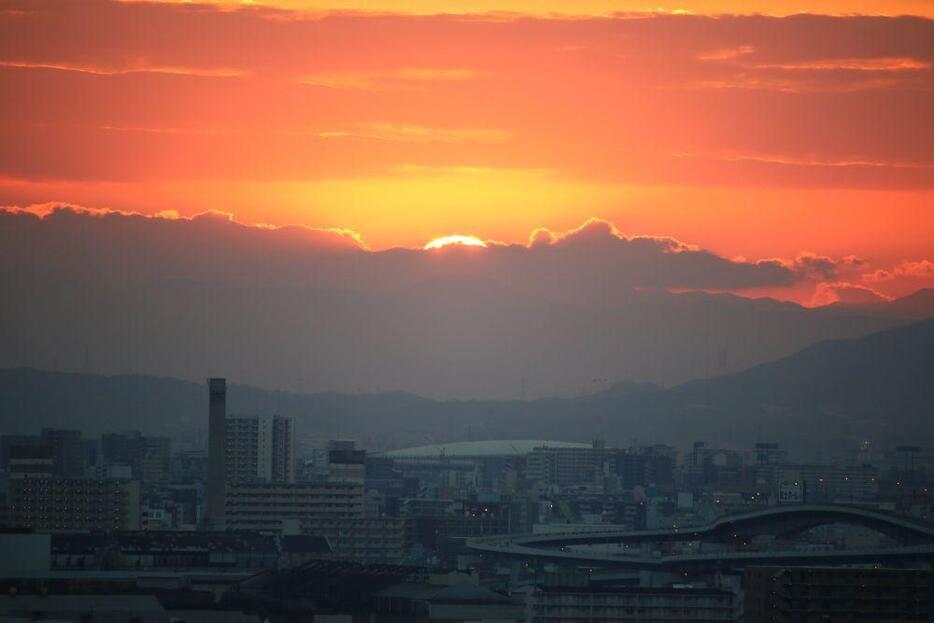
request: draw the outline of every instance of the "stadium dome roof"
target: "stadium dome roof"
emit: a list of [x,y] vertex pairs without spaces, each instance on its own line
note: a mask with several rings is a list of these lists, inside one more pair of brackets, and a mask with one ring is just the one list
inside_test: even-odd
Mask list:
[[537,447],[562,448],[590,448],[591,444],[557,441],[520,439],[514,440],[471,441],[429,445],[383,452],[382,456],[393,458],[436,458],[443,454],[446,458],[476,458],[500,456],[519,456],[527,454]]

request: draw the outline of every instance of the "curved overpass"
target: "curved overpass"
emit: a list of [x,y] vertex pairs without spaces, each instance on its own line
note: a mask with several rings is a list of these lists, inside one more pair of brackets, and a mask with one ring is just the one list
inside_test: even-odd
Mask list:
[[894,561],[934,561],[934,544],[877,549],[818,552],[799,551],[757,552],[719,552],[704,554],[676,555],[659,557],[617,556],[605,554],[542,549],[518,545],[486,545],[468,542],[468,546],[483,553],[522,559],[606,568],[679,572],[689,570],[729,569],[752,564],[778,565],[782,564],[801,565],[876,563]]
[[[644,569],[683,568],[695,566],[726,566],[755,563],[821,563],[868,562],[885,559],[934,559],[934,527],[900,516],[860,508],[834,505],[802,505],[770,508],[737,515],[725,516],[705,525],[679,529],[631,531],[602,531],[503,536],[467,540],[467,546],[476,552],[515,558]],[[842,523],[870,528],[892,537],[903,546],[897,548],[824,552],[724,552],[651,558],[568,551],[559,548],[575,545],[628,544],[675,541],[703,541],[729,543],[760,535],[784,536],[831,523]]]

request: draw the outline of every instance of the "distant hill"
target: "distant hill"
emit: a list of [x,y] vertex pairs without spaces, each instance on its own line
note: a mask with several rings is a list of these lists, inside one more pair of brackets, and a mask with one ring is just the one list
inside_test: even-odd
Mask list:
[[[275,392],[237,385],[230,386],[228,404],[232,413],[280,413],[296,417],[301,437],[354,437],[372,449],[381,449],[452,440],[536,437],[583,441],[599,436],[618,446],[631,442],[687,444],[694,440],[737,447],[747,446],[759,437],[805,449],[867,438],[883,445],[909,440],[924,445],[934,442],[934,319],[858,338],[821,342],[788,357],[738,373],[687,383],[668,389],[646,384],[620,384],[602,392],[570,399],[546,399],[530,401],[435,401],[404,393],[356,394]],[[193,439],[206,429],[207,392],[202,384],[145,376],[95,376],[21,369],[0,370],[0,422],[4,433],[32,432],[42,425],[81,428],[93,434],[109,430],[139,429],[149,433]]]
[[925,319],[934,317],[934,289],[926,288],[888,302],[854,303],[844,304],[836,303],[820,308],[819,311],[827,311],[835,313],[851,313],[861,315],[867,315],[899,319],[916,320]]
[[770,299],[751,299],[728,294],[649,292],[614,293],[610,302],[548,300],[499,283],[466,279],[426,282],[386,292],[374,292],[275,285],[168,280],[112,285],[95,282],[72,283],[22,277],[10,281],[2,293],[12,304],[0,306],[0,368],[30,367],[111,375],[127,372],[196,380],[221,371],[254,387],[372,392],[390,388],[437,398],[519,399],[524,394],[529,397],[572,396],[595,391],[594,378],[670,385],[737,371],[793,353],[820,340],[862,336],[907,322],[905,317],[888,313],[888,308],[817,310]]

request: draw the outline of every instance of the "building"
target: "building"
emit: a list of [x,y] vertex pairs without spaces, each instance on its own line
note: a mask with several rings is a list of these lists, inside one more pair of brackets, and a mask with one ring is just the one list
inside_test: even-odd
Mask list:
[[10,456],[10,450],[15,446],[34,446],[39,445],[39,437],[36,435],[0,435],[0,470],[7,469]]
[[[286,542],[280,543],[278,537],[251,532],[221,531],[166,531],[148,532],[127,531],[118,533],[84,532],[58,533],[51,535],[52,568],[56,570],[187,570],[207,570],[226,571],[244,569],[277,568],[282,552],[288,551]],[[319,549],[327,551],[326,544],[321,545],[319,540]]]
[[81,437],[81,430],[70,430],[45,428],[40,431],[40,444],[49,448],[52,453],[55,478],[80,478],[84,476],[85,460],[85,452]]
[[54,460],[51,448],[40,445],[22,445],[11,447],[8,452],[8,465],[7,469],[11,480],[25,478],[33,478],[50,479],[54,477]]
[[519,623],[525,621],[524,607],[519,599],[499,593],[470,581],[469,577],[464,580],[457,579],[449,585],[440,585],[429,583],[400,583],[383,589],[377,593],[376,620],[397,623],[484,621],[500,623]]
[[364,482],[366,474],[366,450],[356,449],[354,441],[338,440],[333,440],[328,443],[328,479],[333,481]]
[[334,557],[366,563],[377,563],[398,564],[405,558],[405,521],[399,518],[375,517],[359,517],[355,518],[327,517],[311,517],[301,521],[300,527],[303,534],[325,537],[333,552]]
[[291,483],[295,482],[295,467],[296,462],[294,446],[294,422],[292,418],[275,415],[272,419],[272,427],[271,450],[272,454],[271,469],[271,477],[274,482],[280,482]]
[[271,434],[267,419],[256,417],[226,417],[225,422],[225,477],[228,484],[259,482],[269,482],[271,478],[271,457],[269,441]]
[[749,567],[744,571],[743,579],[745,622],[750,623],[775,622],[796,622],[907,621],[934,620],[934,570],[824,567]]
[[800,483],[803,489],[805,502],[841,502],[874,499],[879,490],[879,474],[877,469],[871,466],[850,466],[846,467],[831,465],[809,464],[785,464],[777,467],[776,474],[779,483],[785,482]]
[[129,431],[121,433],[105,433],[100,436],[100,463],[106,465],[110,464],[127,465],[131,467],[135,478],[140,478],[141,464],[143,449],[143,435],[138,431]]
[[138,530],[140,526],[140,496],[139,481],[131,480],[59,479],[27,477],[11,479],[9,484],[10,522],[13,527],[52,531],[66,530]]
[[227,483],[272,482],[294,482],[294,447],[293,426],[292,419],[276,415],[272,417],[256,416],[245,416],[227,417],[225,421],[225,471]]
[[226,528],[234,530],[257,530],[297,532],[303,522],[314,517],[349,518],[363,518],[365,513],[365,501],[363,483],[344,482],[272,483],[254,483],[232,484],[227,487],[224,519]]
[[676,585],[668,587],[589,586],[586,577],[571,581],[546,579],[544,583],[528,593],[526,619],[531,623],[541,623],[561,621],[613,623],[611,622],[653,622],[657,621],[707,623],[733,620],[733,592],[712,588],[698,588]]
[[167,437],[145,437],[138,431],[130,431],[123,433],[110,433],[102,435],[100,441],[100,461],[94,466],[99,473],[106,473],[114,466],[129,466],[132,472],[132,477],[147,484],[164,482],[169,479],[170,473],[171,441]]
[[562,447],[542,446],[534,448],[527,458],[526,467],[529,480],[546,485],[555,485],[564,487],[595,482],[597,478],[603,471],[603,464],[613,456],[613,452],[606,449],[603,441],[594,441],[592,446],[576,447]]
[[139,478],[144,483],[163,483],[169,479],[170,472],[171,440],[166,437],[143,437],[143,448]]
[[91,594],[85,595],[63,594],[13,594],[0,596],[0,619],[7,621],[33,621],[37,620],[60,621],[78,621],[90,623],[131,622],[138,623],[168,623],[171,619],[158,599],[152,595],[114,594]]
[[222,527],[225,513],[225,489],[226,477],[225,473],[226,429],[226,381],[222,378],[213,378],[208,381],[209,394],[208,451],[208,465],[206,495],[206,523],[211,527]]

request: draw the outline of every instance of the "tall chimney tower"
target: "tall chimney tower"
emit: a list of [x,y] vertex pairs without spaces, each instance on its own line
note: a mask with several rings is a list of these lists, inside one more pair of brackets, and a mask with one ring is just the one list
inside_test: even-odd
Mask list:
[[224,522],[225,496],[225,483],[226,479],[225,466],[226,402],[226,380],[222,378],[210,378],[208,382],[209,394],[208,451],[208,466],[206,500],[206,524],[209,529],[222,529]]

